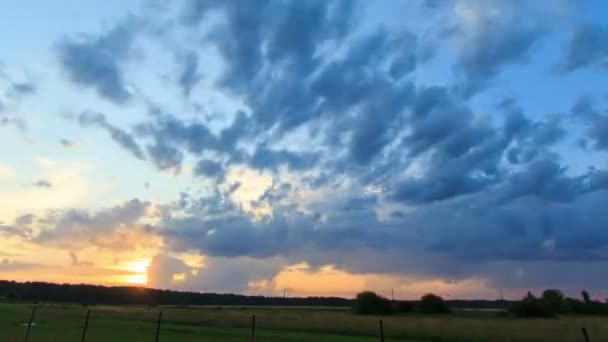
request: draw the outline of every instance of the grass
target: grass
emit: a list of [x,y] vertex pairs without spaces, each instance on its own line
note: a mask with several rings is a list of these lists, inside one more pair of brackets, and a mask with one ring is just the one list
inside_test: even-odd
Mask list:
[[[256,341],[261,342],[287,341],[356,342],[378,341],[378,316],[355,316],[345,309],[328,308],[244,307],[213,307],[197,306],[183,307],[169,306],[154,308],[139,306],[92,306],[86,341],[125,341],[134,342],[154,341],[158,311],[162,309],[163,315],[159,340],[163,342],[174,341],[250,341],[250,331],[251,315],[256,315]],[[608,317],[566,316],[556,319],[517,319],[499,316],[497,312],[467,310],[444,316],[429,316],[413,314],[383,317],[386,341],[583,341],[581,327],[586,327],[592,341],[608,341]],[[80,341],[86,310],[80,305],[39,304],[30,335],[30,342]],[[0,342],[23,341],[32,304],[0,303]]]

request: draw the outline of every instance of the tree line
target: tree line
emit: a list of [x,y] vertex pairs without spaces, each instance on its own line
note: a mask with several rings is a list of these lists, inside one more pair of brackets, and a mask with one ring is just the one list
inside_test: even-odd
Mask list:
[[204,293],[154,289],[130,286],[108,286],[77,284],[58,284],[43,282],[20,282],[0,280],[0,299],[11,301],[32,301],[77,303],[85,305],[104,304],[111,305],[226,305],[259,306],[314,306],[337,307],[348,307],[352,306],[352,300],[336,297],[283,297],[254,295],[252,296],[232,294]]
[[419,301],[400,301],[390,300],[371,291],[360,292],[357,296],[352,307],[353,313],[365,315],[374,314],[384,315],[388,314],[414,312],[426,314],[446,314],[451,313],[452,309],[461,308],[477,309],[484,308],[504,309],[497,312],[501,315],[508,314],[517,317],[555,317],[561,314],[608,315],[608,300],[604,302],[593,300],[587,291],[583,290],[581,294],[581,299],[567,297],[558,289],[546,289],[539,298],[529,292],[521,301],[467,301],[463,300],[451,301],[445,301],[439,296],[431,293],[424,295]]

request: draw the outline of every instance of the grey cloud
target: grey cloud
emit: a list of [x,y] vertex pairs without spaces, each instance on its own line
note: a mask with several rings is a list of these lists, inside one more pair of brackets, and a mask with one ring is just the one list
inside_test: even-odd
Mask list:
[[[148,271],[148,285],[157,288],[166,288],[195,289],[199,291],[221,293],[241,293],[249,291],[249,282],[260,280],[272,279],[284,265],[284,261],[277,259],[257,259],[244,257],[232,258],[211,257],[205,259],[205,265],[194,275],[188,272],[192,269],[183,262],[166,254],[159,254],[154,257]],[[177,284],[172,282],[173,274],[186,273],[185,279]]]
[[4,258],[0,263],[0,271],[10,271],[8,272],[15,271],[40,268],[42,268],[46,266],[41,264],[23,262],[17,261],[13,261],[7,258]]
[[572,113],[576,119],[583,123],[586,128],[586,139],[593,141],[593,147],[597,150],[608,150],[608,115],[606,110],[600,111],[597,106],[593,98],[586,96],[582,96],[577,99],[571,110]]
[[161,170],[174,169],[176,173],[180,171],[183,158],[183,153],[175,147],[165,143],[161,140],[157,140],[154,145],[148,145],[147,150],[150,157],[154,164]]
[[194,173],[198,175],[202,175],[210,177],[219,177],[223,174],[224,168],[221,163],[215,162],[217,161],[203,159],[197,163],[195,168]]
[[63,147],[68,149],[76,147],[77,145],[76,143],[72,141],[67,139],[61,138],[59,141],[60,145]]
[[142,160],[146,158],[141,148],[133,136],[120,128],[113,125],[108,122],[104,114],[93,112],[84,112],[79,115],[78,120],[81,125],[88,126],[96,125],[104,129],[110,133],[112,139],[124,148],[131,152],[135,157]]
[[202,77],[198,71],[199,57],[196,53],[192,52],[187,52],[183,57],[179,58],[179,61],[182,65],[181,72],[179,76],[178,82],[182,90],[182,92],[185,97],[189,97],[192,89],[194,87],[198,84]]
[[470,109],[456,97],[443,88],[433,87],[419,90],[411,115],[408,121],[411,133],[405,136],[401,144],[411,158],[425,161],[419,166],[424,174],[419,177],[410,177],[395,184],[391,197],[395,200],[417,204],[444,200],[459,196],[478,192],[500,181],[501,174],[497,167],[504,150],[508,146],[509,138],[500,133],[497,128],[481,123],[476,123]]
[[[273,169],[284,163],[294,170],[308,169],[323,161],[311,151],[283,151],[259,148],[250,156],[237,148],[239,142],[269,132],[268,145],[304,124],[328,119],[332,126],[325,132],[310,132],[314,135],[324,134],[328,144],[341,141],[335,146],[339,149],[346,141],[350,160],[363,165],[380,156],[384,149],[398,133],[405,108],[412,99],[414,85],[403,79],[415,69],[419,59],[418,38],[408,31],[379,29],[350,40],[357,22],[358,4],[350,1],[314,1],[303,3],[282,3],[277,6],[257,2],[252,8],[239,2],[187,2],[183,22],[187,25],[195,25],[212,11],[223,19],[211,31],[208,41],[216,46],[227,64],[219,83],[221,89],[242,98],[251,112],[247,114],[237,113],[234,123],[215,136],[202,121],[183,122],[170,115],[156,115],[156,121],[142,124],[139,130],[140,134],[198,156],[207,151],[218,152],[227,163],[248,161],[253,167]],[[334,44],[344,50],[344,56],[332,56],[330,52],[318,53],[327,44]],[[347,114],[357,112],[354,118]]]
[[31,186],[39,188],[46,188],[48,189],[52,187],[52,183],[47,180],[43,179],[41,179],[31,184]]
[[557,67],[564,72],[569,72],[590,66],[596,66],[604,68],[608,68],[608,29],[602,26],[590,23],[582,23],[574,31],[568,43],[565,48],[561,63]]
[[[37,89],[37,85],[30,81],[15,81],[14,79],[1,69],[0,70],[0,79],[5,80],[8,84],[7,88],[4,90],[3,95],[11,99],[19,99],[23,97],[30,96],[36,93]],[[0,106],[0,113],[2,110],[2,106]],[[0,64],[0,69],[2,66]]]
[[301,170],[308,169],[317,164],[319,158],[318,154],[306,152],[298,153],[285,150],[270,150],[266,144],[262,144],[257,146],[255,151],[251,158],[250,163],[252,166],[258,169],[263,169],[268,168],[273,169],[281,165],[287,165],[290,170]]
[[23,131],[27,128],[25,121],[21,118],[2,116],[0,116],[0,127],[5,126],[13,126],[17,128],[22,131]]
[[[140,219],[145,216],[150,203],[141,201],[136,198],[120,205],[95,212],[78,209],[72,209],[62,212],[51,212],[45,215],[37,217],[36,224],[41,233],[30,238],[32,242],[40,244],[48,244],[71,248],[91,244],[100,247],[112,249],[132,248],[125,234],[119,238],[109,238],[116,230],[127,228],[132,232],[144,234],[149,232],[149,227],[139,223]],[[146,245],[150,241],[138,241],[142,245]]]
[[525,20],[527,16],[543,14],[550,17],[551,13],[545,6],[523,1],[498,1],[494,2],[472,1],[471,6],[476,21],[473,27],[467,27],[463,24],[457,24],[455,36],[462,36],[462,45],[456,65],[456,70],[461,71],[464,77],[463,94],[471,95],[488,86],[493,80],[506,67],[513,64],[527,62],[531,51],[535,44],[548,32],[547,27],[535,20]]
[[124,64],[128,60],[137,31],[141,28],[141,23],[135,17],[130,17],[116,25],[106,32],[101,33],[97,36],[85,35],[76,38],[72,37],[65,37],[56,45],[59,61],[71,81],[80,86],[93,88],[100,96],[117,104],[125,104],[132,96],[129,91],[124,76]]

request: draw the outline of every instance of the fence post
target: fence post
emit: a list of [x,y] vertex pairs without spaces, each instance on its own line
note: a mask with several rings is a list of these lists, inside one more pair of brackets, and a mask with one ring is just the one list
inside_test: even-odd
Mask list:
[[252,315],[251,328],[251,342],[254,342],[255,340],[255,326],[256,322],[255,319],[255,315]]
[[159,314],[157,324],[156,336],[155,341],[157,342],[159,341],[159,337],[160,327],[162,315],[162,311],[159,311]]
[[585,342],[589,342],[590,341],[588,335],[587,331],[585,327],[583,327],[582,330],[583,335],[585,340]]
[[382,319],[379,320],[380,336],[380,341],[383,342],[384,342],[383,325]]
[[90,310],[87,310],[87,312],[83,329],[82,337],[81,338],[81,342],[84,342],[85,340],[86,333],[88,325],[90,313]]
[[27,329],[24,341],[27,342],[29,337],[31,326],[33,322],[33,321],[37,306],[34,306],[32,310],[30,318]]

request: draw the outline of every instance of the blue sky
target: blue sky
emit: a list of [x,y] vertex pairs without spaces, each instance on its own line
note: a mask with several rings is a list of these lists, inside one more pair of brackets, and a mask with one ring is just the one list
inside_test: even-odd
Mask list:
[[350,296],[361,290],[391,291],[407,299],[431,290],[449,296],[494,298],[500,290],[514,298],[527,291],[557,286],[572,294],[583,288],[605,297],[608,244],[607,222],[602,209],[608,197],[608,122],[607,109],[608,31],[602,16],[608,9],[603,1],[353,1],[171,1],[93,2],[61,1],[48,4],[32,1],[0,5],[0,185],[4,191],[0,199],[0,278],[145,285],[154,287],[252,293],[282,293]]

